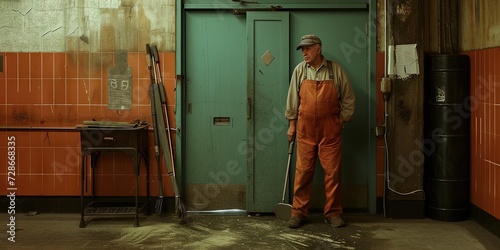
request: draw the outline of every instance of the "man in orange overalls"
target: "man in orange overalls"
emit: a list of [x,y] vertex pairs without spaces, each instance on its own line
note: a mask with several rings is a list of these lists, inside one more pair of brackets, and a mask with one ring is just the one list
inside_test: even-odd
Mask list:
[[341,204],[340,181],[341,146],[341,131],[345,122],[350,121],[354,111],[355,99],[349,80],[343,68],[338,63],[326,60],[322,54],[322,43],[319,37],[312,35],[304,35],[296,50],[301,49],[304,60],[295,67],[291,79],[286,106],[286,117],[289,121],[289,128],[287,132],[289,141],[293,140],[296,135],[297,144],[296,169],[295,173],[293,207],[288,225],[291,229],[300,227],[308,214],[309,205],[316,159],[318,158],[324,171],[324,177],[326,200],[324,211],[325,222],[335,227],[343,227],[345,223],[341,216],[343,211]]

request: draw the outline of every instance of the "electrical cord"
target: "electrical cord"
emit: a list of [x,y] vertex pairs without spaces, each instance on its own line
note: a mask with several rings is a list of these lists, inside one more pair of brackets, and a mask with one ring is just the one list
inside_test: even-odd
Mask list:
[[[424,190],[423,189],[419,189],[408,192],[400,192],[396,190],[390,186],[390,179],[388,175],[389,171],[389,150],[387,138],[387,132],[386,130],[384,134],[385,152],[385,160],[386,170],[384,178],[385,178],[384,185],[384,197],[385,195],[385,190],[386,188],[391,191],[399,195],[401,195],[405,196],[414,194],[420,192],[424,192]],[[387,106],[387,102],[388,97],[384,94],[384,127],[387,128],[387,119],[388,115]],[[385,202],[384,203],[384,215],[385,213]],[[385,196],[384,199],[385,200]]]

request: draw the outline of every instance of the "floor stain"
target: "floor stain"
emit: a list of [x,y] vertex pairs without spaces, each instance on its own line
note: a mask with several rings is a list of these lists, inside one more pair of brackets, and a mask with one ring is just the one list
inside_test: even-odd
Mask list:
[[[415,220],[402,220],[388,219],[381,216],[362,214],[350,214],[344,215],[348,224],[346,228],[334,228],[324,222],[321,214],[309,215],[303,226],[297,229],[287,228],[287,222],[279,219],[272,215],[251,216],[239,215],[189,215],[189,223],[183,223],[175,215],[140,215],[140,227],[134,227],[134,217],[113,217],[87,216],[87,228],[78,228],[80,214],[39,214],[35,216],[21,216],[16,218],[17,232],[15,245],[5,240],[0,241],[0,249],[35,248],[39,250],[50,249],[149,249],[201,249],[205,250],[262,249],[267,250],[292,249],[297,250],[308,249],[319,250],[342,249],[493,249],[500,244],[500,240],[473,221],[450,223],[434,221],[429,219]],[[8,214],[0,214],[0,221],[8,221]]]

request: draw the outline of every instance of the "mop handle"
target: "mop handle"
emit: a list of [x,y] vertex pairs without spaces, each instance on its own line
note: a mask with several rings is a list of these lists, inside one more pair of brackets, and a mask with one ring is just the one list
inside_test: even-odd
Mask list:
[[285,198],[286,190],[288,179],[290,166],[291,162],[291,158],[293,151],[294,138],[289,144],[288,155],[287,169],[286,172],[284,185],[282,199],[282,203],[284,203]]

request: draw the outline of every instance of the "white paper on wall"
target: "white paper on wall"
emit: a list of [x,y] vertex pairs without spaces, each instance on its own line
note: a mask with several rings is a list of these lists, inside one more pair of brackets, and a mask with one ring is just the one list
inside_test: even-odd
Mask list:
[[395,45],[395,61],[396,75],[400,78],[404,79],[408,77],[413,74],[419,75],[419,71],[417,49],[416,50],[417,44],[405,44],[401,45]]

